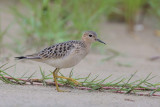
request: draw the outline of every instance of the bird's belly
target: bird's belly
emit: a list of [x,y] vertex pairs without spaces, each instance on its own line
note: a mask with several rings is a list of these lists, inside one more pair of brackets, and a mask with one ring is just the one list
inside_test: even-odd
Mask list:
[[63,58],[57,59],[50,59],[43,62],[57,68],[69,68],[74,66],[80,62],[86,55],[76,55],[74,56],[68,56]]

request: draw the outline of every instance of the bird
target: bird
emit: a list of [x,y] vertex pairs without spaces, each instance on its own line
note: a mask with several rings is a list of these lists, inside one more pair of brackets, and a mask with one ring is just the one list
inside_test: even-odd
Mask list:
[[85,31],[82,36],[82,39],[80,40],[73,40],[56,44],[53,45],[44,49],[39,52],[29,55],[17,57],[14,58],[19,59],[26,59],[41,62],[45,63],[53,67],[55,67],[55,69],[53,72],[53,78],[55,83],[56,89],[59,92],[65,92],[65,91],[60,89],[58,85],[57,78],[62,78],[71,81],[75,84],[77,85],[82,84],[77,81],[71,78],[69,78],[62,76],[58,76],[58,71],[59,73],[60,69],[70,68],[78,64],[81,60],[85,58],[85,57],[89,52],[91,48],[92,43],[96,42],[97,41],[101,43],[106,44],[106,43],[99,39],[98,38],[96,32],[92,31]]

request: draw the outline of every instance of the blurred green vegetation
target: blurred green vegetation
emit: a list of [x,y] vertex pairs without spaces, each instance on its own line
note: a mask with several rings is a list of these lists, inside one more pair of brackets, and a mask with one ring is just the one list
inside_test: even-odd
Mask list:
[[129,30],[132,31],[134,30],[134,26],[136,22],[135,23],[136,17],[136,15],[139,10],[140,12],[140,9],[142,9],[144,4],[147,3],[147,0],[123,0],[124,6],[125,11],[124,9],[124,15],[126,22],[128,25]]
[[[156,16],[159,21],[160,19],[160,0],[149,0],[149,3],[152,9],[148,12],[150,13],[155,16]],[[158,24],[157,22],[159,29],[160,27],[160,22]]]
[[122,22],[123,21],[127,23],[129,31],[134,31],[134,26],[137,22],[137,16],[139,13],[142,18],[142,19],[138,19],[143,22],[143,18],[145,15],[149,13],[154,16],[160,19],[160,10],[159,3],[160,5],[160,0],[98,0],[94,0],[90,1],[86,0],[67,0],[69,1],[63,0],[20,0],[21,4],[24,8],[23,10],[18,8],[19,7],[13,6],[11,9],[16,21],[21,28],[23,32],[23,38],[25,38],[27,45],[33,46],[38,46],[40,47],[44,45],[51,45],[51,44],[65,41],[73,39],[80,39],[81,37],[82,32],[86,31],[87,30],[92,30],[98,32],[98,24],[106,19],[110,21],[112,20],[113,21],[118,20]]
[[12,13],[14,14],[16,20],[21,27],[24,32],[25,36],[31,40],[32,40],[31,43],[34,43],[38,45],[45,45],[42,43],[46,43],[50,45],[54,42],[61,42],[72,39],[80,39],[81,35],[81,33],[87,30],[92,30],[97,31],[97,27],[96,26],[99,21],[100,21],[101,17],[100,17],[103,12],[108,8],[112,8],[113,7],[109,4],[113,4],[113,1],[103,0],[100,2],[96,0],[88,1],[84,0],[78,1],[80,0],[71,0],[67,1],[63,0],[53,0],[55,1],[47,0],[41,0],[41,2],[38,1],[40,0],[21,0],[22,4],[27,7],[27,8],[26,12],[20,12],[20,11],[17,7],[13,7],[12,9]]
[[5,29],[2,29],[2,27],[1,23],[2,25],[1,20],[1,15],[0,18],[0,52],[1,54],[1,50],[3,46],[3,38],[7,32],[10,26],[9,24]]

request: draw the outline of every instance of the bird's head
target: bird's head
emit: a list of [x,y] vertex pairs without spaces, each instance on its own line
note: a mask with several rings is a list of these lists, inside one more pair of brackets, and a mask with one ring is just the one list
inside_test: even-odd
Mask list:
[[92,43],[96,41],[101,42],[99,43],[107,44],[99,39],[98,38],[96,32],[92,31],[87,31],[85,32],[84,33],[82,37],[82,40],[86,42],[87,43]]

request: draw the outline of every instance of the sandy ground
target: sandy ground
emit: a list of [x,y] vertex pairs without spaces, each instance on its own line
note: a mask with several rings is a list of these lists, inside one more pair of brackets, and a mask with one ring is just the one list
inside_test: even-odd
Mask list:
[[[160,82],[159,77],[160,79],[160,60],[151,61],[147,59],[151,57],[160,55],[160,37],[155,36],[152,28],[145,26],[145,30],[132,34],[127,33],[125,25],[121,24],[108,23],[100,24],[100,38],[108,44],[107,46],[103,46],[99,45],[100,46],[99,51],[92,50],[91,52],[81,63],[74,67],[74,76],[86,77],[90,73],[92,73],[93,77],[97,75],[102,79],[112,74],[114,75],[108,81],[113,80],[121,76],[128,78],[136,71],[138,71],[133,80],[144,78],[151,72],[153,76],[157,75],[151,82],[155,83],[156,82]],[[57,107],[103,107],[129,107],[127,106],[134,107],[160,107],[160,97],[147,97],[131,95],[127,95],[119,94],[108,92],[97,92],[99,91],[90,92],[82,90],[61,87],[61,89],[68,90],[72,92],[58,93],[55,89],[55,87],[35,86],[27,86],[11,85],[0,82],[0,107],[33,107],[40,106],[44,107],[48,106]],[[35,78],[41,78],[39,68],[40,65],[43,70],[49,73],[49,70],[54,70],[54,68],[44,64],[31,61],[16,61],[12,58],[16,55],[11,53],[12,56],[8,62],[9,62],[8,66],[17,63],[16,68],[14,67],[8,70],[7,72],[18,77],[28,71],[27,75],[29,75],[36,71]],[[102,62],[101,60],[108,57],[107,51],[109,48],[113,49],[123,54],[109,61]],[[7,13],[3,12],[1,13],[2,19],[2,27],[5,28],[13,19],[13,17]],[[9,30],[8,35],[12,35],[17,34],[15,30],[20,29],[14,24],[13,29]],[[65,69],[61,70],[61,73],[68,75],[71,69]],[[132,65],[130,67],[120,66],[119,67],[117,63],[128,64]],[[11,40],[7,37],[5,37],[5,42],[10,42]],[[1,4],[0,4],[1,8],[7,8]],[[5,49],[5,53],[10,52]],[[0,55],[1,58],[6,55]],[[4,63],[6,62],[0,62],[0,65]]]

